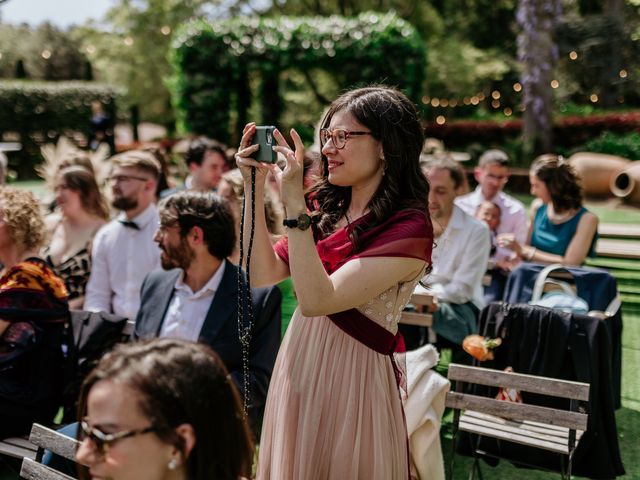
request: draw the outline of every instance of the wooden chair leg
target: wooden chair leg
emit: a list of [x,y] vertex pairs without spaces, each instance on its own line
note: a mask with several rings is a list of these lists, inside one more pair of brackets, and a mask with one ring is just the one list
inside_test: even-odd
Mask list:
[[453,480],[454,459],[455,455],[455,443],[457,435],[457,429],[455,429],[452,436],[452,440],[451,455],[449,461],[449,465],[448,480]]
[[478,480],[482,480],[483,479],[481,470],[480,465],[480,457],[478,453],[480,445],[481,438],[478,434],[475,446],[473,450],[473,456],[474,460],[472,466],[471,472],[470,473],[469,480],[475,480],[477,475]]

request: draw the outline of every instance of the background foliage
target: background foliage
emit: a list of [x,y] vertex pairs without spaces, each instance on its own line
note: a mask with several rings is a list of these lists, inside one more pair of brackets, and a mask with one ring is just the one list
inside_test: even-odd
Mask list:
[[258,72],[261,78],[260,98],[262,105],[260,118],[263,123],[277,123],[281,112],[279,87],[281,71],[294,69],[304,75],[318,97],[328,103],[327,97],[316,84],[312,72],[319,69],[329,73],[340,89],[379,82],[398,86],[416,101],[421,97],[425,68],[425,45],[415,29],[407,22],[392,14],[380,14],[368,12],[353,18],[333,16],[327,18],[317,17],[241,18],[211,23],[196,21],[188,24],[175,35],[172,62],[176,72],[172,84],[177,112],[184,129],[191,132],[211,135],[224,141],[229,140],[230,100],[235,100],[237,119],[236,132],[242,128],[251,93],[248,72]]
[[23,147],[22,151],[10,157],[19,176],[28,177],[33,175],[33,166],[40,160],[39,145],[46,141],[55,141],[58,136],[65,133],[72,137],[82,134],[86,137],[90,130],[91,104],[92,100],[99,100],[104,106],[106,112],[114,119],[116,114],[116,100],[123,93],[113,87],[87,82],[46,82],[0,81],[0,120],[0,137],[7,135],[21,142]]

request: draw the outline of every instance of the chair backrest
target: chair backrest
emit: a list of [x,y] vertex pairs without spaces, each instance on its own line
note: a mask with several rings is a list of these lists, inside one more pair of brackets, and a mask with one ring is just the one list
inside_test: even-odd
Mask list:
[[[414,311],[403,311],[400,319],[400,323],[408,325],[413,325],[427,327],[432,326],[433,320],[431,314]],[[433,303],[433,296],[428,294],[418,293],[412,294],[410,302],[417,307],[427,307]]]
[[28,480],[69,480],[73,478],[69,476],[40,463],[43,453],[45,449],[70,460],[74,460],[76,451],[79,443],[76,439],[66,436],[53,430],[38,424],[33,424],[29,440],[38,447],[38,452],[35,460],[25,457],[22,464],[20,476]]
[[[455,364],[449,364],[448,379],[459,382],[476,384],[493,387],[512,388],[527,392],[587,402],[589,398],[589,384],[550,378]],[[529,420],[551,425],[566,427],[572,430],[586,430],[587,426],[588,415],[583,413],[533,405],[504,401],[482,396],[462,393],[458,387],[457,391],[448,393],[445,402],[446,406],[458,410],[471,410],[520,421]]]

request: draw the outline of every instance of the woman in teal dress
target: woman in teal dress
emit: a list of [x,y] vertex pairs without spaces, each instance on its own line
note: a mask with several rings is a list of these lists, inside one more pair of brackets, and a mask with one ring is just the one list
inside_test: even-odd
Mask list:
[[527,244],[522,245],[508,236],[499,236],[498,245],[514,250],[523,260],[544,264],[559,263],[567,265],[582,265],[587,256],[594,257],[597,238],[598,217],[582,206],[583,196],[579,178],[571,165],[560,156],[548,154],[536,158],[531,167],[530,174],[531,193],[537,197],[533,203]]

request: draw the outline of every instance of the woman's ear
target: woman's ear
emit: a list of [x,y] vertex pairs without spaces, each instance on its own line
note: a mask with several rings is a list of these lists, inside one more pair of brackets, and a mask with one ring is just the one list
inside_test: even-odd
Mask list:
[[182,457],[182,462],[186,463],[187,460],[196,443],[196,436],[195,431],[192,425],[187,423],[184,423],[175,428],[175,432],[182,440],[183,447],[182,452],[176,445],[174,454]]

